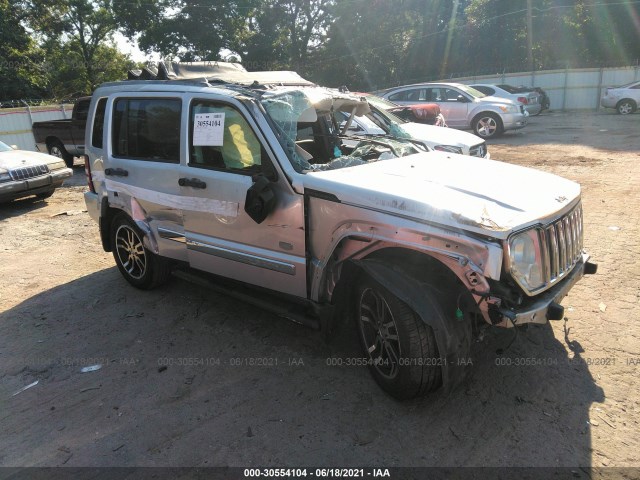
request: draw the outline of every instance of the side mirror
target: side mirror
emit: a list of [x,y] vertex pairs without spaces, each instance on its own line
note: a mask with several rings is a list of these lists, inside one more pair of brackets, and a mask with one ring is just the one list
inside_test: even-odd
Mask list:
[[457,101],[463,103],[467,103],[467,99],[462,95],[458,95],[457,97]]
[[245,212],[258,224],[262,223],[271,212],[275,206],[276,200],[275,194],[268,178],[262,175],[260,175],[254,178],[254,184],[248,189],[245,201]]

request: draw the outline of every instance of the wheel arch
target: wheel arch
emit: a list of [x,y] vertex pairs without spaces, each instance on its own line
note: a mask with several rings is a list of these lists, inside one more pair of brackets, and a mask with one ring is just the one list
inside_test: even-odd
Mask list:
[[378,251],[362,259],[349,261],[346,279],[351,285],[355,285],[360,275],[367,275],[407,305],[433,330],[441,360],[443,387],[447,392],[464,380],[466,360],[470,349],[472,333],[472,319],[465,315],[458,315],[458,305],[463,301],[467,304],[474,301],[466,287],[448,267],[433,256],[416,252],[403,252],[396,248],[387,248]]
[[619,107],[619,106],[625,102],[630,102],[633,108],[633,111],[636,111],[638,107],[638,102],[632,98],[628,98],[627,97],[620,99],[616,104],[616,111]]

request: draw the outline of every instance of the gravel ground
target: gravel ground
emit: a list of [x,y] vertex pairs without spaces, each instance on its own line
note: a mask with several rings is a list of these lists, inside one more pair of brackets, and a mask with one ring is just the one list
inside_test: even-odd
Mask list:
[[[330,366],[331,359],[360,356],[351,329],[326,344],[321,334],[178,279],[157,290],[143,293],[130,287],[119,274],[110,255],[101,250],[97,228],[83,208],[84,172],[78,164],[74,178],[46,201],[22,200],[0,207],[0,450],[0,466],[333,466],[540,466],[627,467],[640,465],[639,341],[640,229],[640,114],[623,117],[610,113],[552,113],[532,118],[528,127],[490,142],[491,158],[547,170],[582,183],[586,247],[599,267],[598,274],[583,279],[564,301],[567,321],[522,331],[502,357],[495,351],[511,342],[514,331],[492,330],[473,347],[473,367],[465,384],[448,395],[438,393],[425,399],[400,403],[382,393],[364,367]],[[81,367],[102,363],[101,370],[81,374]],[[14,396],[18,390],[38,380],[38,384]],[[249,359],[267,359],[264,367]]]

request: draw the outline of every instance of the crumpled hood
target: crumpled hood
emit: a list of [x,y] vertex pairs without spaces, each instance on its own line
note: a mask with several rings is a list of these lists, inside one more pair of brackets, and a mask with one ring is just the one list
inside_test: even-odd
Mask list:
[[61,160],[53,156],[41,153],[22,150],[13,150],[15,151],[0,152],[0,168],[4,168],[8,170],[23,167],[33,166],[53,163]]
[[483,139],[473,134],[459,130],[431,125],[410,122],[402,124],[401,128],[411,135],[415,139],[429,142],[429,144],[458,146],[463,147],[463,146],[470,147],[483,143]]
[[341,202],[471,231],[497,238],[506,238],[511,232],[543,221],[571,205],[580,195],[579,184],[555,175],[536,170],[481,158],[435,152],[429,152],[342,169],[305,174],[304,187],[335,195]]

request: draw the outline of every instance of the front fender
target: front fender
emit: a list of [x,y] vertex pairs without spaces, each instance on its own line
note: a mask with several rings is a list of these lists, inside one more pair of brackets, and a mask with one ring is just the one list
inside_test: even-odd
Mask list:
[[434,333],[442,365],[443,388],[447,393],[463,381],[465,373],[465,365],[469,363],[467,359],[471,343],[471,325],[468,319],[456,319],[455,304],[450,311],[444,311],[441,304],[438,300],[432,286],[421,280],[415,275],[402,268],[377,259],[362,259],[353,262],[381,285],[410,307],[419,315],[423,322],[431,327]]

